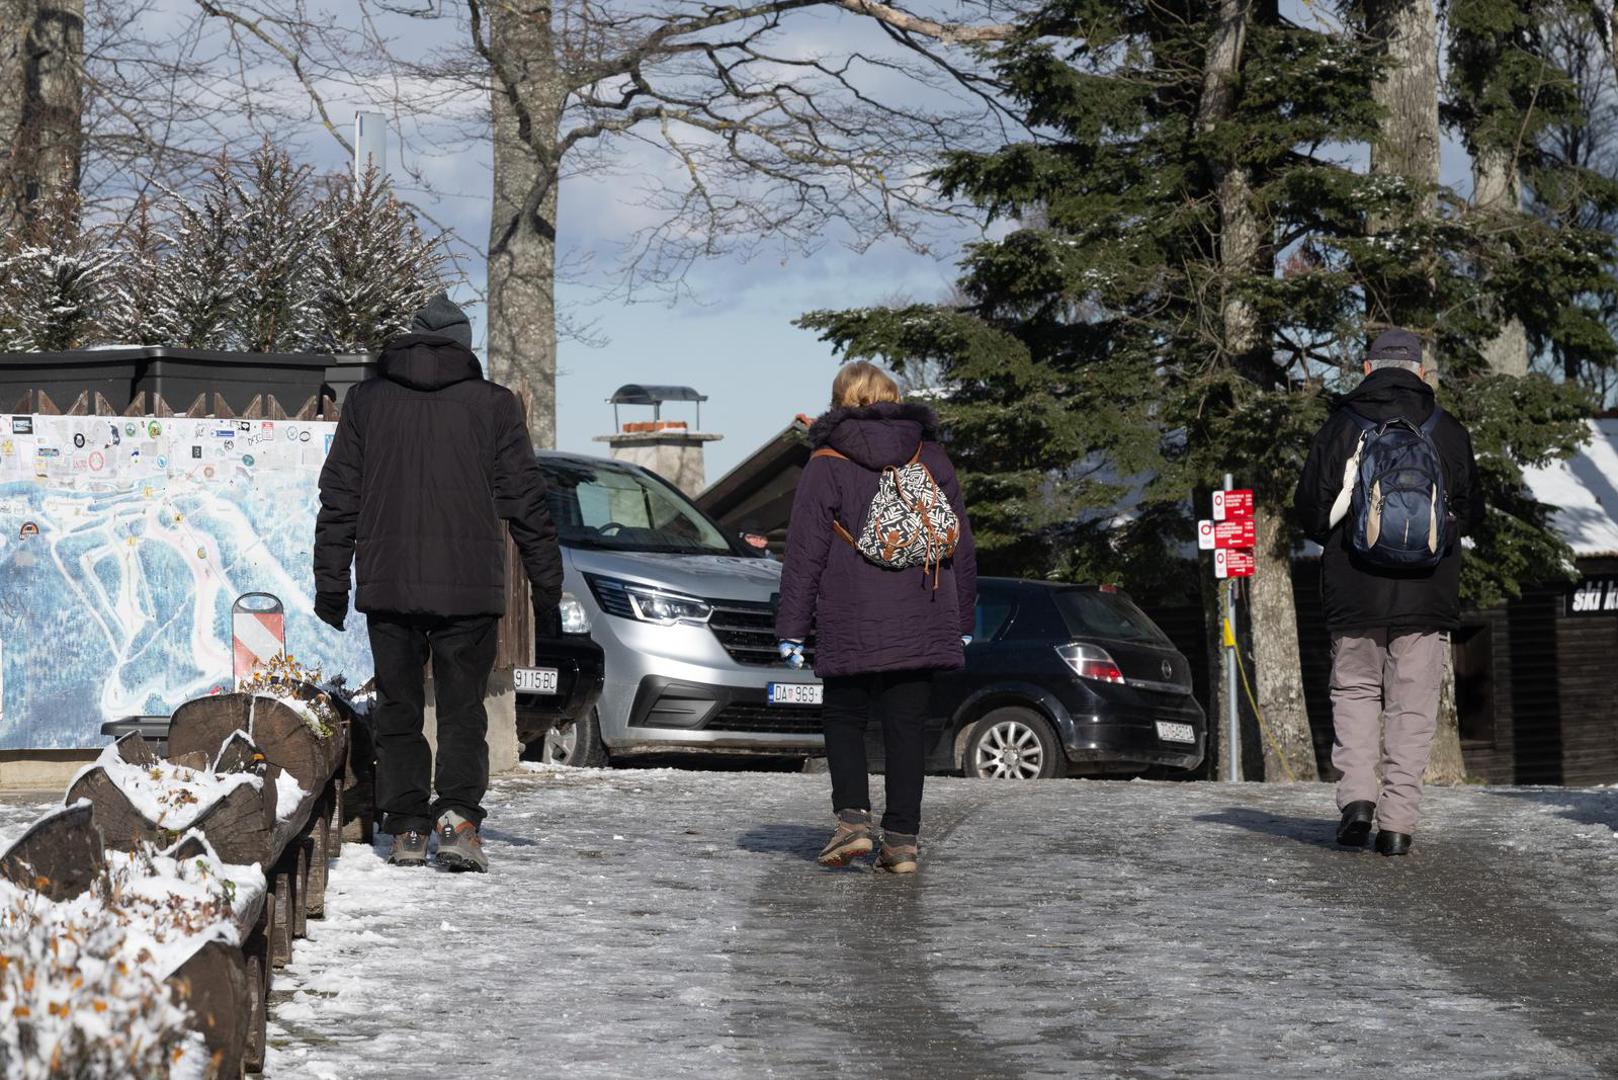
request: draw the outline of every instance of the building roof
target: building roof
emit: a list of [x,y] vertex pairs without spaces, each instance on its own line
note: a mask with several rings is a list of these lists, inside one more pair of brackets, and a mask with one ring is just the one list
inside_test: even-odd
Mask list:
[[1578,453],[1566,460],[1523,470],[1527,487],[1536,500],[1553,507],[1552,524],[1579,557],[1618,556],[1618,416],[1590,420],[1591,436]]

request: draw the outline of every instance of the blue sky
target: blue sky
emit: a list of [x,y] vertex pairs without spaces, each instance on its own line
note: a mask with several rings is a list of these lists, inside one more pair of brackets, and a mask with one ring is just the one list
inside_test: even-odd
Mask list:
[[[590,324],[599,347],[565,339],[560,343],[557,400],[559,448],[579,452],[603,452],[594,437],[611,431],[612,411],[605,398],[626,382],[688,384],[709,396],[702,413],[705,428],[724,437],[707,448],[708,477],[717,478],[801,413],[823,410],[837,362],[831,349],[791,322],[808,309],[863,306],[902,297],[925,301],[943,296],[953,280],[962,245],[979,235],[969,223],[954,227],[933,243],[933,256],[916,254],[897,241],[882,242],[860,254],[849,248],[846,229],[833,228],[813,253],[764,253],[749,261],[726,255],[695,265],[687,280],[690,293],[671,303],[650,297],[640,302],[598,299],[612,282],[623,246],[655,217],[641,192],[645,179],[671,167],[667,157],[633,145],[563,181],[558,242],[564,260],[585,260],[594,270],[559,283],[558,303],[572,321]],[[482,128],[487,99],[470,92],[443,103],[438,113],[414,117],[404,135],[390,133],[388,163],[404,197],[419,202],[438,223],[480,247],[488,233],[491,152]],[[798,15],[787,36],[796,52],[836,55],[861,46],[880,53],[887,46],[866,22],[841,14]],[[312,117],[287,142],[299,156],[325,170],[349,167],[340,149]],[[352,115],[364,101],[363,80],[322,84],[334,119],[351,131]],[[883,72],[869,87],[900,105],[939,100],[936,92]],[[283,72],[265,69],[266,85],[295,112],[308,101]],[[1443,150],[1445,179],[1466,190],[1466,155],[1447,138]],[[396,15],[402,39],[429,55],[433,45],[420,41],[423,23]],[[1317,13],[1295,0],[1285,0],[1288,13],[1307,20]],[[475,257],[463,264],[466,275],[481,286],[483,266]],[[342,23],[344,0],[315,0]],[[1364,147],[1344,147],[1345,162],[1363,163]],[[424,176],[431,190],[410,188],[410,169]],[[482,310],[470,308],[479,345],[483,337]],[[459,131],[453,139],[435,138],[434,123]],[[179,17],[165,8],[178,0],[159,0],[159,20]]]

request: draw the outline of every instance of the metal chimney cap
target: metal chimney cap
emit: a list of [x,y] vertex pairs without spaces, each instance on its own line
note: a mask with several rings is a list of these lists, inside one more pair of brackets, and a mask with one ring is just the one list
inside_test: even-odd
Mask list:
[[708,400],[708,396],[699,393],[693,388],[685,386],[634,384],[626,384],[618,389],[607,401],[615,405],[656,405],[663,402],[676,401],[702,402]]

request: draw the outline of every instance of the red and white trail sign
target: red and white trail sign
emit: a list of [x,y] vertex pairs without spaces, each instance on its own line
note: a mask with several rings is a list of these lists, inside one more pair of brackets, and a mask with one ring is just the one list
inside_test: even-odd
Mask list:
[[1256,547],[1256,523],[1250,519],[1218,522],[1204,519],[1198,522],[1198,547],[1202,550],[1241,548],[1250,549]]
[[251,675],[257,665],[285,652],[285,623],[284,608],[278,597],[267,593],[248,593],[236,598],[231,613],[234,662],[234,679],[238,685]]
[[1254,515],[1254,493],[1252,489],[1215,490],[1212,494],[1212,516],[1214,520],[1219,521],[1252,519]]
[[1254,556],[1251,551],[1245,551],[1237,549],[1215,549],[1214,554],[1214,576],[1219,579],[1253,576],[1256,564]]

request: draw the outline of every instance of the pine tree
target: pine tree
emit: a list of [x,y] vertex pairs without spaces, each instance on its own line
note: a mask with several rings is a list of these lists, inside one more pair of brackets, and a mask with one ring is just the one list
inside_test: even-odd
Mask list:
[[236,300],[239,347],[251,352],[290,352],[309,346],[318,293],[316,252],[324,225],[311,201],[311,167],[295,165],[288,154],[265,144],[249,161],[245,178],[229,175],[232,197],[237,211],[235,259],[239,289]]
[[[849,355],[944,362],[952,387],[942,409],[954,431],[973,518],[985,520],[984,564],[997,572],[1061,576],[1168,562],[1190,525],[1176,520],[1189,493],[1213,486],[1227,468],[1259,492],[1261,544],[1254,647],[1270,777],[1315,775],[1298,669],[1289,567],[1296,534],[1286,515],[1299,468],[1335,390],[1352,386],[1367,339],[1391,317],[1412,323],[1445,359],[1445,402],[1474,427],[1497,492],[1518,480],[1509,528],[1488,528],[1466,563],[1476,600],[1515,586],[1532,567],[1515,559],[1530,536],[1544,540],[1543,517],[1522,506],[1519,463],[1567,447],[1579,403],[1542,379],[1501,390],[1480,373],[1481,351],[1510,313],[1554,339],[1553,310],[1612,289],[1597,256],[1605,240],[1523,218],[1507,243],[1452,193],[1389,171],[1349,168],[1342,147],[1377,141],[1385,113],[1372,96],[1389,60],[1359,13],[1342,30],[1311,29],[1281,18],[1274,3],[1058,0],[1027,20],[1024,34],[996,54],[1000,76],[1038,139],[951,158],[937,176],[946,197],[964,197],[1015,226],[1004,238],[971,246],[963,262],[966,305],[812,313],[802,319]],[[1125,528],[1111,527],[1125,478],[1151,475]],[[1506,411],[1527,409],[1536,429],[1506,433]]]
[[371,168],[358,184],[345,177],[331,177],[318,214],[322,223],[316,261],[318,288],[311,315],[313,345],[337,353],[361,353],[379,350],[387,339],[408,329],[411,315],[444,286],[439,272],[447,256],[439,238],[425,238],[408,209],[396,199],[385,179]]
[[241,339],[237,330],[240,292],[238,245],[239,219],[227,163],[222,160],[212,167],[195,196],[189,200],[174,195],[170,229],[160,237],[167,254],[161,259],[157,273],[151,335],[159,344],[192,349],[229,349]]
[[160,282],[164,255],[163,242],[149,201],[142,198],[129,221],[113,244],[114,265],[106,280],[102,303],[101,338],[107,344],[154,345],[165,343],[159,315],[161,300]]
[[0,307],[7,315],[0,323],[0,346],[19,351],[61,351],[80,347],[88,343],[95,331],[101,285],[114,261],[98,232],[82,227],[80,198],[72,188],[61,187],[36,202],[33,218],[14,234],[0,258]]

